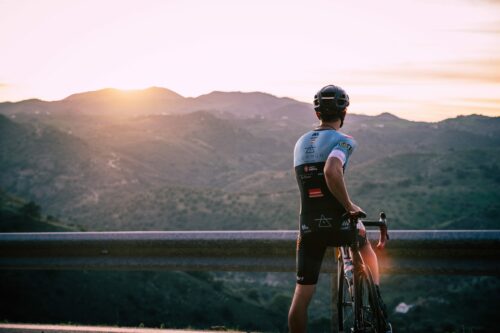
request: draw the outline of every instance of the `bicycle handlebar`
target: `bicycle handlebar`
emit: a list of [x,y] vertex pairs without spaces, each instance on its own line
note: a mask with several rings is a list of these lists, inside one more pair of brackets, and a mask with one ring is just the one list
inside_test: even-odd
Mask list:
[[379,241],[376,247],[380,250],[384,249],[386,244],[389,239],[387,223],[386,218],[386,214],[381,211],[379,220],[362,220],[362,218],[366,217],[366,213],[360,211],[355,214],[351,214],[347,213],[346,214],[350,221],[354,226],[355,226],[360,219],[364,226],[369,227],[379,227],[380,233]]

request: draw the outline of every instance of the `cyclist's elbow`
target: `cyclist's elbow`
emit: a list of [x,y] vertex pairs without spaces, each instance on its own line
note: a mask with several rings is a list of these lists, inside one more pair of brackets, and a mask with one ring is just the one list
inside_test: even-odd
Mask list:
[[335,158],[330,158],[325,165],[324,170],[325,179],[329,182],[335,182],[341,179],[342,179],[343,175],[342,163],[339,159]]

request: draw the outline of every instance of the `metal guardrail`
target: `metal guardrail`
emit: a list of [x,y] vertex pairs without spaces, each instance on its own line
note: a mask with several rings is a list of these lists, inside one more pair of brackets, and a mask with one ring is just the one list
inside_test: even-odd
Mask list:
[[[119,269],[134,270],[166,270],[249,271],[295,271],[295,244],[297,235],[297,231],[180,231],[178,232],[132,232],[0,233],[0,269],[8,270],[17,269],[70,269],[81,270],[98,269],[115,270]],[[457,230],[451,231],[433,230],[411,231],[396,230],[390,232],[390,240],[385,250],[378,252],[380,270],[381,274],[441,274],[500,275],[500,230]],[[337,332],[337,279],[335,251],[329,250],[322,266],[322,271],[331,273],[332,289],[332,332]],[[378,232],[368,230],[368,237],[372,242],[377,238]]]
[[[295,271],[295,244],[297,235],[296,231],[180,231],[176,232],[75,232],[53,233],[0,233],[0,269],[81,269],[174,270],[243,271]],[[451,274],[500,275],[500,230],[462,230],[450,231],[432,230],[412,231],[394,230],[389,232],[391,238],[385,250],[378,253],[381,274]],[[331,250],[323,266],[323,272],[334,272],[336,268]],[[377,239],[378,231],[368,231],[368,237],[373,240]]]

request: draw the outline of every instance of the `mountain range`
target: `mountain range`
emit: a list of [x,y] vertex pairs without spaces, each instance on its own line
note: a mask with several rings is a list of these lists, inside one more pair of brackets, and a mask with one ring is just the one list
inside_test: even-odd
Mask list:
[[311,108],[308,104],[288,98],[280,98],[266,93],[258,92],[245,93],[241,92],[224,92],[216,91],[194,98],[190,97],[186,98],[168,89],[156,87],[152,87],[144,90],[125,91],[111,88],[104,89],[96,91],[73,94],[62,100],[50,102],[34,99],[14,103],[10,102],[0,103],[0,113],[22,115],[57,115],[70,113],[74,116],[88,115],[117,118],[125,118],[156,114],[182,114],[197,111],[206,111],[231,114],[243,117],[268,116],[273,117],[280,117],[286,115],[296,115],[298,120],[312,117],[303,111]]
[[[60,101],[29,100],[15,103],[0,103],[0,188],[7,192],[39,203],[45,212],[86,230],[273,229],[295,229],[299,202],[292,166],[294,142],[317,122],[311,105],[288,98],[279,98],[266,93],[214,92],[194,98],[186,98],[165,88],[150,88],[144,90],[127,92],[111,89],[75,94]],[[355,201],[372,215],[383,209],[393,218],[395,228],[494,228],[500,211],[498,190],[499,178],[500,117],[464,116],[433,123],[407,121],[386,112],[376,116],[348,114],[344,131],[354,137],[359,144],[346,175],[348,186]]]

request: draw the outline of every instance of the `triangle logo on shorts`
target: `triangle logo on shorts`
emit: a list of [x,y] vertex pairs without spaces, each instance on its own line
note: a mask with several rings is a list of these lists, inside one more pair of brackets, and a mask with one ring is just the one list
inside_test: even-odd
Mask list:
[[326,217],[322,214],[320,217],[320,218],[314,220],[318,222],[318,225],[320,228],[325,227],[332,227],[331,223],[329,222],[333,219],[332,218],[328,218]]

